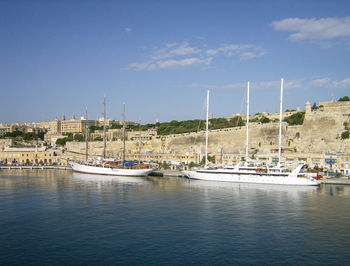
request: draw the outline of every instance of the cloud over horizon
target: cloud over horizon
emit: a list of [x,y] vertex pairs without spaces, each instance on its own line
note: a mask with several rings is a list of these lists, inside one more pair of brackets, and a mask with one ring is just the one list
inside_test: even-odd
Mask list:
[[[310,79],[305,78],[293,80],[284,80],[284,88],[288,90],[289,89],[295,89],[306,88],[304,89],[313,88],[324,88],[328,89],[349,88],[350,90],[350,77],[342,80],[332,80],[331,78],[325,77],[326,78]],[[211,84],[213,85],[195,83],[191,84],[190,87],[197,88],[226,89],[243,89],[247,87],[247,82],[236,82],[238,83],[233,83],[221,85],[217,85]],[[275,89],[280,88],[281,83],[280,79],[275,81],[256,81],[250,82],[250,89]]]

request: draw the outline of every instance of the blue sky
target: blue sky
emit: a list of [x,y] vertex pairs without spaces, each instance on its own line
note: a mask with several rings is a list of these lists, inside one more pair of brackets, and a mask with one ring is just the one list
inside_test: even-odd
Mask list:
[[103,111],[103,95],[107,96],[107,117],[118,120],[122,119],[122,105],[126,103],[126,119],[146,123],[203,118],[206,89],[211,89],[210,112],[216,117],[229,116],[234,113],[245,113],[245,98],[246,82],[250,80],[250,113],[265,112],[278,112],[280,79],[285,78],[284,109],[304,108],[305,101],[313,102],[336,100],[350,93],[350,1],[297,1],[237,1],[222,0],[136,1],[30,1],[0,0],[0,90],[1,94],[0,123],[53,120],[64,112],[68,118],[74,113],[76,117],[83,116],[87,106],[90,119],[98,119]]

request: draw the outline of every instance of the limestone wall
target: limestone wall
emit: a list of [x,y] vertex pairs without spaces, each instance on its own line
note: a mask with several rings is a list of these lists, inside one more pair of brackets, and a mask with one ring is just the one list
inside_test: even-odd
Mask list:
[[[323,154],[329,151],[346,153],[350,151],[350,140],[341,140],[340,136],[344,130],[344,122],[350,123],[350,102],[337,103],[327,105],[315,111],[306,110],[304,124],[299,126],[289,126],[284,121],[282,127],[282,147],[285,152],[293,153],[297,156],[301,157],[306,154],[314,157],[318,154]],[[203,156],[205,151],[205,131],[195,133],[190,133],[174,135],[152,137],[152,139],[142,141],[142,153],[147,152],[160,153],[165,152],[198,154]],[[209,136],[209,153],[213,154],[224,153],[222,154],[237,153],[245,155],[246,135],[246,127],[237,127],[235,128],[223,129],[210,131]],[[279,141],[279,122],[274,122],[265,124],[253,123],[250,124],[249,136],[249,147],[250,152],[257,151],[260,153],[266,153],[277,152]],[[122,151],[122,140],[107,142],[107,155],[114,157],[121,157]],[[90,142],[90,153],[102,155],[103,151],[103,142]],[[67,144],[67,149],[85,153],[85,143],[77,143],[71,142]],[[126,141],[126,149],[129,153],[138,151],[138,142],[134,141]]]

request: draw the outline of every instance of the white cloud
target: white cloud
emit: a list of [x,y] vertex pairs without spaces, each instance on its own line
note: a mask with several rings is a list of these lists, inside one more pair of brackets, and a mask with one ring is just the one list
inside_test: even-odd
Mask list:
[[342,80],[338,81],[339,80],[333,80],[327,77],[325,78],[323,78],[311,80],[308,82],[308,86],[311,88],[327,88],[332,89],[345,88],[349,88],[350,90],[350,78],[346,78]]
[[346,88],[350,88],[350,78],[347,78],[339,82],[340,87]]
[[271,22],[275,30],[297,32],[290,35],[288,39],[295,40],[304,40],[308,39],[317,40],[327,40],[342,37],[350,37],[350,17],[339,18],[335,17],[331,17],[329,18],[316,19],[314,18],[309,19],[293,18],[289,18],[278,21]]
[[178,45],[173,43],[169,44],[166,45],[166,48],[160,50],[156,52],[156,54],[151,58],[154,60],[168,58],[180,56],[185,56],[189,55],[198,54],[202,51],[198,48],[189,46],[188,42],[184,42],[184,43],[178,46],[176,46]]
[[193,58],[188,58],[175,60],[175,59],[164,60],[154,61],[142,63],[132,63],[127,66],[127,69],[130,69],[140,71],[149,71],[157,69],[167,69],[182,68],[191,66],[196,65],[208,65],[212,62],[212,58],[207,58],[203,59],[192,57]]
[[132,29],[128,27],[126,27],[124,31],[127,33],[131,33],[132,31]]
[[130,69],[140,71],[148,71],[153,70],[157,67],[156,66],[155,64],[151,62],[145,63],[139,63],[135,62],[137,63],[130,63],[127,67],[127,69]]
[[217,55],[220,53],[222,53],[225,55],[230,57],[235,55],[240,57],[242,59],[251,59],[257,57],[263,56],[264,52],[262,48],[252,45],[237,45],[232,44],[228,45],[225,45],[215,49],[208,49],[206,52],[207,54],[212,56]]
[[254,59],[252,58],[263,56],[264,52],[262,48],[252,45],[237,45],[233,44],[225,45],[215,49],[204,50],[198,47],[192,46],[187,42],[180,43],[182,44],[174,43],[167,43],[164,48],[155,51],[148,57],[151,59],[146,62],[135,62],[128,65],[126,68],[139,71],[147,71],[159,69],[183,68],[198,65],[210,65],[216,56],[222,54],[229,57],[236,56],[243,60]]
[[162,69],[171,68],[175,68],[186,67],[194,65],[201,65],[205,64],[207,65],[211,63],[212,58],[205,59],[195,58],[184,58],[186,59],[175,60],[171,59],[166,61],[158,61],[157,63],[158,67]]

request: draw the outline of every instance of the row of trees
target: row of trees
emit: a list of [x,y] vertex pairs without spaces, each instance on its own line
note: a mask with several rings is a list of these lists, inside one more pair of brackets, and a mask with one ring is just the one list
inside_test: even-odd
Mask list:
[[39,140],[44,140],[44,138],[45,132],[36,132],[38,133],[30,132],[26,132],[20,131],[16,130],[18,131],[8,132],[6,133],[0,137],[1,139],[9,138],[26,141]]
[[305,112],[300,112],[293,114],[284,118],[284,121],[288,123],[288,125],[302,125],[304,121],[305,116]]
[[71,133],[64,133],[65,137],[64,138],[60,138],[56,140],[56,145],[63,146],[67,143],[65,142],[72,141],[84,141],[85,139],[84,135],[82,134],[74,134],[74,135]]
[[341,97],[338,101],[350,101],[350,98],[347,96],[343,96],[345,97]]

